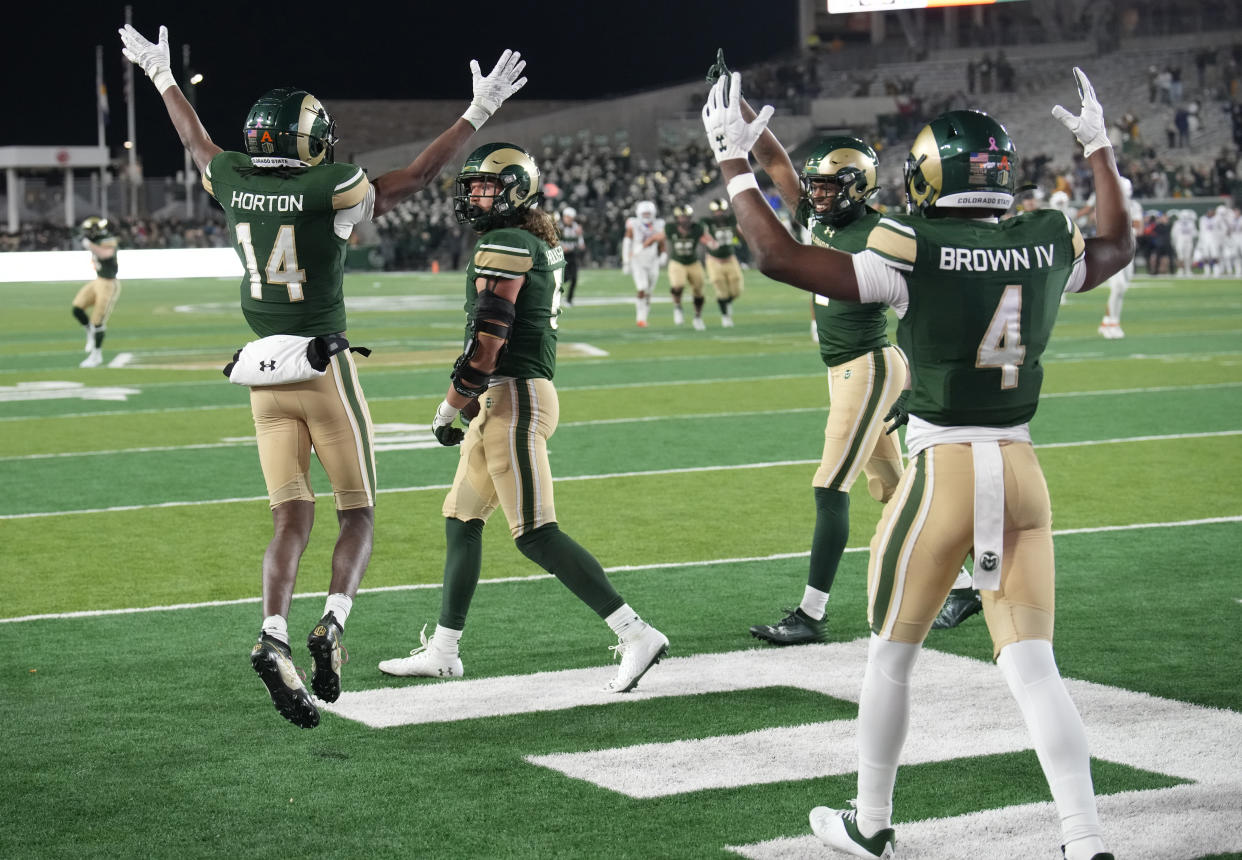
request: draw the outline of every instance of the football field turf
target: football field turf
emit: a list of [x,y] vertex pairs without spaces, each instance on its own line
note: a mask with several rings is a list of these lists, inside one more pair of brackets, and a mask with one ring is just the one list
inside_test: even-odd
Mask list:
[[[428,426],[462,342],[462,275],[352,275],[346,280],[352,342],[375,350],[357,363],[375,424],[379,485],[374,556],[345,633],[344,694],[312,732],[298,729],[278,716],[247,658],[257,632],[260,557],[272,531],[245,389],[227,383],[219,369],[247,338],[233,280],[127,281],[104,345],[106,368],[79,370],[84,336],[68,310],[78,283],[0,284],[8,333],[0,344],[0,747],[0,857],[660,857],[828,857],[810,833],[806,814],[815,805],[843,806],[854,794],[856,700],[865,658],[865,550],[881,510],[861,483],[853,488],[850,543],[829,604],[830,643],[784,650],[761,645],[747,628],[776,620],[801,597],[815,512],[810,482],[821,451],[827,396],[824,368],[810,339],[808,296],[750,273],[731,330],[708,299],[705,332],[673,327],[668,300],[653,306],[651,328],[635,328],[629,277],[588,269],[560,327],[560,426],[549,446],[561,527],[598,557],[624,598],[671,639],[670,655],[629,695],[604,694],[614,638],[600,619],[515,550],[501,514],[485,528],[484,574],[461,645],[466,678],[444,682],[382,676],[376,662],[408,652],[437,618],[445,533],[440,508],[458,453],[437,445]],[[1044,398],[1031,428],[1053,499],[1058,581],[1056,656],[1087,726],[1104,831],[1118,858],[1242,857],[1242,624],[1242,281],[1140,278],[1126,298],[1123,341],[1096,335],[1107,292],[1069,298],[1045,358]],[[901,858],[1058,858],[1059,825],[1027,733],[995,667],[981,615],[953,631],[933,631],[915,674],[913,720],[894,799]],[[336,525],[327,481],[315,463],[318,523],[305,557],[289,624],[296,663],[310,667],[303,639],[321,615]]]

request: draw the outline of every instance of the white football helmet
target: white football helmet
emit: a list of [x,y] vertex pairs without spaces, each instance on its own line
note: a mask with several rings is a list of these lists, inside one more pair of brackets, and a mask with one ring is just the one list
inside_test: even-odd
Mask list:
[[1049,197],[1049,207],[1063,212],[1068,211],[1070,203],[1069,195],[1064,190],[1056,190]]
[[576,217],[576,210],[572,207],[567,207],[563,210],[562,214],[565,219],[571,220]]
[[654,202],[649,200],[639,201],[636,207],[636,216],[644,223],[650,223],[655,219],[657,210]]
[[1120,179],[1120,183],[1124,198],[1128,200],[1132,199],[1132,192],[1133,188],[1131,180],[1123,176]]

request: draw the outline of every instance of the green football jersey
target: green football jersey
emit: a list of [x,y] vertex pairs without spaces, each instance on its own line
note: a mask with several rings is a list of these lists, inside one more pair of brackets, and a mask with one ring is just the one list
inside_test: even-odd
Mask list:
[[713,218],[702,222],[707,232],[715,239],[718,244],[716,248],[708,248],[708,253],[712,256],[722,259],[726,259],[735,255],[736,225],[736,219],[730,215],[727,219]]
[[[870,351],[888,346],[886,308],[883,303],[864,303],[833,301],[816,294],[814,307],[821,357],[826,366],[832,367],[848,362]],[[812,244],[853,254],[864,250],[870,231],[880,219],[880,214],[868,207],[864,216],[840,229],[815,220],[811,203],[804,199],[795,214],[795,220],[811,232]]]
[[565,258],[561,246],[552,247],[528,231],[517,228],[504,228],[485,233],[477,243],[467,268],[466,288],[467,338],[472,324],[477,293],[476,279],[480,277],[504,279],[525,278],[516,301],[516,316],[506,348],[502,352],[494,375],[518,378],[553,378],[556,362],[557,332]]
[[697,249],[705,232],[705,228],[703,222],[692,222],[683,230],[681,226],[674,221],[670,224],[666,224],[665,234],[669,249],[669,259],[685,265],[690,265],[697,261]]
[[240,285],[241,305],[246,321],[257,335],[285,334],[315,336],[345,331],[346,319],[343,291],[343,274],[348,242],[334,231],[337,212],[354,207],[365,200],[370,183],[360,167],[346,163],[322,164],[290,173],[276,170],[256,170],[245,153],[223,152],[213,158],[203,175],[203,186],[223,206],[233,243],[246,271]]
[[[106,259],[97,257],[92,254],[92,261],[98,277],[104,279],[117,279],[119,268],[118,258],[119,252],[114,251],[113,255]],[[119,244],[117,238],[108,236],[100,239],[96,244],[102,246],[109,246],[115,249]]]
[[1086,246],[1077,226],[1057,210],[1038,210],[996,223],[949,218],[933,220],[915,216],[885,216],[870,233],[867,246],[904,273],[910,300],[898,327],[898,343],[911,363],[912,389],[908,407],[911,414],[937,425],[1009,427],[1028,422],[1036,412],[1043,374],[1042,357],[1058,313],[1060,298]]

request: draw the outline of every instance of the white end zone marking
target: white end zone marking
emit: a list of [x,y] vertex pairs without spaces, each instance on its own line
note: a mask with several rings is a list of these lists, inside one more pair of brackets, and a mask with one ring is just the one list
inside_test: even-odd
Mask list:
[[[1065,682],[1083,717],[1093,757],[1190,780],[1192,785],[1100,797],[1099,803],[1109,847],[1120,856],[1186,858],[1242,849],[1242,715],[1078,680]],[[866,639],[779,650],[754,650],[666,659],[646,676],[636,692],[621,697],[599,689],[613,671],[608,667],[434,683],[349,693],[323,709],[377,727],[453,721],[506,714],[543,712],[579,706],[782,685],[807,689],[847,701],[857,701],[866,654]],[[735,787],[852,773],[856,769],[855,722],[839,720],[805,726],[780,727],[734,735],[593,751],[527,756],[528,761],[633,797],[659,797],[711,788]],[[1029,737],[1000,673],[986,662],[925,650],[915,675],[911,728],[901,761],[907,764],[1029,749]],[[994,856],[999,844],[1012,857],[1043,856],[1059,841],[1059,826],[1051,803],[980,811],[956,818],[897,825],[904,855],[946,860],[968,856]],[[732,848],[736,853],[755,858],[823,857],[823,846],[809,834]],[[844,797],[823,799],[827,805],[844,805]],[[965,744],[945,746],[948,737],[961,737]],[[805,749],[820,751],[808,759]]]

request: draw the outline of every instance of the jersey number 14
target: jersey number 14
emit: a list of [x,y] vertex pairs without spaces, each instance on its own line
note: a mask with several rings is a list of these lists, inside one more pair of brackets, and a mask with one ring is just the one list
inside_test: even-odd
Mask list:
[[[285,284],[290,302],[301,302],[304,298],[302,285],[305,280],[305,270],[299,269],[293,225],[281,225],[265,268],[266,284]],[[259,271],[249,222],[242,222],[235,225],[238,244],[242,247],[250,280],[252,299],[263,300],[263,280]]]

